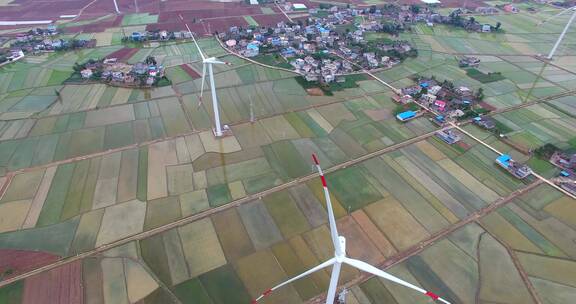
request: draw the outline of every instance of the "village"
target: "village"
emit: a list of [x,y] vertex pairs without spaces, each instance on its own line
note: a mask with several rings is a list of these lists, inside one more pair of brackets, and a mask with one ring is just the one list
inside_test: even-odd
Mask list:
[[294,70],[302,75],[309,81],[317,81],[328,83],[338,80],[338,76],[355,72],[361,69],[373,70],[379,68],[388,68],[401,62],[404,58],[417,56],[417,51],[406,41],[395,41],[388,39],[380,43],[366,42],[363,34],[368,31],[376,31],[363,29],[339,31],[338,26],[353,24],[354,15],[349,14],[335,20],[325,18],[306,21],[310,25],[279,23],[273,28],[246,28],[232,27],[225,33],[220,33],[219,37],[229,49],[248,58],[268,55],[281,56]]
[[[430,120],[440,126],[444,126],[451,122],[455,122],[471,118],[471,122],[484,129],[498,134],[500,138],[503,137],[495,122],[490,116],[484,115],[490,111],[479,105],[483,98],[481,89],[475,92],[464,86],[455,87],[453,83],[447,80],[440,82],[433,78],[418,77],[412,80],[417,84],[402,89],[402,95],[393,99],[402,106],[397,110],[396,119],[402,122],[406,122],[424,114],[425,112],[417,109],[422,106],[438,114]],[[525,179],[533,173],[532,169],[526,165],[515,161],[507,154],[502,154],[494,160],[497,165],[518,179]],[[453,129],[436,131],[437,137],[449,145],[459,143],[462,139],[461,135]]]
[[10,48],[12,52],[17,52],[21,51],[25,54],[39,54],[43,52],[63,51],[87,48],[94,48],[96,45],[96,39],[87,40],[81,39],[63,39],[56,37],[60,34],[54,24],[49,24],[46,29],[38,28],[29,31],[25,33],[19,34],[15,37],[15,41],[11,43]]
[[555,151],[552,155],[549,160],[553,165],[561,169],[558,178],[554,179],[556,183],[565,190],[571,193],[576,195],[576,153],[571,153],[560,151]]
[[[327,83],[342,80],[339,76],[363,69],[372,70],[392,67],[406,58],[417,56],[417,51],[408,41],[394,40],[389,38],[373,39],[367,38],[368,33],[388,33],[392,39],[402,31],[410,29],[410,24],[417,22],[426,22],[430,27],[435,23],[451,24],[464,27],[468,30],[488,33],[497,27],[479,23],[472,19],[460,18],[461,10],[454,11],[448,16],[443,16],[437,13],[431,8],[421,8],[415,5],[409,6],[387,5],[381,8],[372,7],[363,9],[333,6],[326,9],[309,9],[310,17],[303,22],[293,23],[280,22],[274,27],[249,27],[245,28],[234,26],[224,33],[218,33],[218,38],[231,50],[243,56],[257,59],[265,55],[281,56],[288,66],[305,77],[307,81],[317,81]],[[302,4],[285,4],[286,9],[296,10],[301,9]]]
[[133,65],[118,61],[117,58],[110,58],[98,60],[90,60],[83,64],[75,66],[75,70],[81,75],[82,80],[92,80],[101,81],[115,86],[138,87],[150,87],[158,84],[164,79],[164,66],[158,65],[154,57],[148,56],[144,62],[139,62]]

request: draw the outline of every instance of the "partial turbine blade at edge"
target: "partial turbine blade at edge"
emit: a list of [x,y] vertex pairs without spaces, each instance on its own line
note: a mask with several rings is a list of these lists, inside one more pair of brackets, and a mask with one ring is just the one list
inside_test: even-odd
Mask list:
[[190,29],[188,25],[184,20],[183,16],[180,14],[179,13],[179,17],[184,24],[192,38],[200,55],[203,61],[204,59],[205,61],[205,57],[200,48],[196,40],[195,39],[193,34]]
[[333,210],[329,192],[327,185],[326,180],[320,165],[317,155],[312,153],[312,157],[316,167],[321,179],[325,197],[330,229],[331,236],[335,250],[337,256],[343,255],[343,251],[340,242]]
[[286,281],[273,287],[273,288],[269,289],[263,293],[257,298],[252,301],[252,304],[256,303],[262,299],[263,298],[270,295],[272,292],[283,286],[293,282],[297,280],[307,276],[317,271],[327,267],[336,263],[336,259],[332,258],[305,272]]
[[213,59],[209,58],[210,59],[206,59],[206,62],[208,62],[212,64],[217,64],[232,65],[231,63],[222,61],[217,59]]
[[362,261],[345,257],[343,263],[347,264],[358,269],[372,274],[383,278],[393,282],[399,284],[417,291],[433,299],[441,302],[447,304],[451,304],[448,301],[431,292],[414,285],[394,276],[387,273],[369,264]]

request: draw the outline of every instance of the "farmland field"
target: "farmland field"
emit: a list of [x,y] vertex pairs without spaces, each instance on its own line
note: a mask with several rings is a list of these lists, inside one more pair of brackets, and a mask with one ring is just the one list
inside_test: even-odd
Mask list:
[[[333,257],[323,189],[310,156],[315,153],[323,164],[340,235],[347,237],[347,256],[359,258],[455,303],[572,303],[576,295],[576,221],[574,199],[550,184],[561,170],[532,152],[548,143],[572,153],[576,148],[576,108],[573,90],[576,86],[575,41],[571,31],[551,62],[536,55],[547,52],[569,17],[563,15],[538,27],[534,24],[558,13],[556,8],[533,3],[513,3],[522,10],[518,14],[473,15],[480,23],[501,23],[502,32],[478,33],[447,25],[415,23],[397,36],[418,49],[418,56],[373,73],[349,75],[322,95],[310,91],[299,74],[266,66],[287,67],[292,59],[264,52],[252,61],[229,53],[209,34],[228,31],[231,26],[250,27],[276,26],[280,21],[306,24],[308,12],[281,12],[282,5],[187,0],[119,2],[120,15],[113,14],[113,3],[53,1],[53,7],[28,0],[7,3],[0,1],[0,15],[7,20],[54,18],[64,38],[97,39],[95,48],[27,55],[24,59],[0,67],[0,303],[207,303],[246,303],[271,287]],[[451,146],[434,135],[439,129],[430,112],[404,123],[395,119],[394,89],[414,85],[414,76],[430,77],[482,92],[482,102],[502,134],[486,131],[464,120],[458,126],[462,141]],[[143,60],[152,55],[166,70],[167,86],[142,89],[114,86],[96,81],[72,82],[78,64],[92,59],[115,58],[130,65]],[[138,31],[185,30],[184,21],[190,25],[204,54],[232,64],[213,66],[221,118],[230,133],[220,139],[213,135],[214,113],[209,84],[200,98],[202,58],[191,40],[134,43],[122,38]],[[425,297],[390,282],[344,267],[340,282],[348,288],[347,303],[428,303]],[[309,303],[327,291],[330,271],[326,269],[277,290],[261,303]],[[494,162],[502,152],[539,173],[520,181]],[[494,6],[505,2],[443,1],[442,14],[450,13],[452,6]],[[463,55],[479,57],[481,64],[472,71],[458,67],[459,60]],[[380,5],[382,0],[342,0],[341,5]],[[381,32],[364,34],[366,40],[380,42],[392,36]],[[59,267],[31,275],[32,270],[66,258]],[[15,38],[16,28],[0,25],[0,33]],[[75,14],[84,9],[80,17],[65,21],[61,14]],[[47,8],[43,16],[30,10],[35,5]],[[309,8],[317,9],[318,1],[303,1]],[[355,24],[338,25],[338,30],[355,29]],[[358,15],[355,23],[369,22]]]

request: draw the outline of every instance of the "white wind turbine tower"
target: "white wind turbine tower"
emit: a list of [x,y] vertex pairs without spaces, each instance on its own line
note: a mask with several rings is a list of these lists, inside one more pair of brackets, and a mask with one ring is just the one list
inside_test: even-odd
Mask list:
[[[203,65],[203,70],[202,75],[200,97],[200,101],[202,101],[205,79],[207,70],[209,75],[211,91],[215,126],[214,133],[216,137],[220,137],[223,135],[220,121],[220,117],[217,97],[215,84],[213,70],[213,64],[223,64],[230,65],[230,63],[221,61],[214,57],[205,58],[206,57],[201,50],[190,29],[188,25],[184,23],[194,42],[202,59]],[[182,15],[179,15],[180,19],[184,22]]]
[[348,258],[345,251],[346,247],[345,237],[339,235],[338,233],[327,184],[317,157],[314,153],[312,157],[321,179],[325,197],[330,229],[331,237],[335,250],[334,257],[307,271],[280,284],[266,291],[252,302],[253,304],[265,297],[269,295],[274,291],[281,287],[329,266],[332,266],[332,270],[330,282],[326,297],[326,304],[333,304],[335,299],[340,272],[342,264],[346,264],[355,268],[412,289],[425,295],[436,301],[447,304],[451,303],[432,292],[426,290],[400,279],[369,264],[359,260]]
[[538,24],[538,26],[542,25],[542,24],[567,12],[573,11],[573,13],[567,23],[553,47],[549,54],[546,58],[549,60],[551,60],[562,41],[564,37],[568,31],[571,25],[576,18],[576,6],[573,7],[569,8],[568,8],[553,16],[545,20]]

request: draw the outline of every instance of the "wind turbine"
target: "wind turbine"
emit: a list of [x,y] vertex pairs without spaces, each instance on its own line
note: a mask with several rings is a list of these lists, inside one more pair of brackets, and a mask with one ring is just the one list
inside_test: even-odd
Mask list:
[[427,296],[436,301],[439,301],[446,304],[450,303],[432,292],[426,290],[400,279],[369,264],[359,260],[348,258],[346,255],[346,242],[345,237],[338,234],[336,223],[329,193],[327,186],[326,180],[324,176],[317,157],[314,153],[312,157],[322,182],[327,210],[331,237],[335,251],[334,257],[305,272],[282,283],[266,291],[251,302],[254,304],[281,287],[327,267],[332,266],[332,271],[325,304],[333,304],[335,299],[341,267],[343,263],[363,271],[415,290]]
[[119,11],[118,5],[116,0],[113,0],[113,1],[115,8],[117,14],[120,14],[120,9]]
[[570,11],[574,11],[572,15],[568,21],[565,27],[561,33],[559,37],[549,54],[546,58],[549,60],[551,60],[564,37],[571,25],[576,18],[576,6],[573,7],[569,8],[568,8],[553,16],[545,20],[538,24],[538,26],[539,26],[553,18],[555,18],[565,13]]
[[[217,138],[223,135],[221,127],[219,110],[217,97],[215,84],[213,70],[213,64],[222,64],[231,65],[230,63],[221,61],[214,57],[207,58],[203,53],[200,48],[191,31],[187,23],[184,23],[195,44],[198,51],[202,59],[203,67],[200,96],[200,101],[202,101],[204,86],[206,75],[207,69],[209,75],[211,90],[213,108],[215,125],[214,133]],[[184,22],[182,15],[179,15],[180,19]]]

